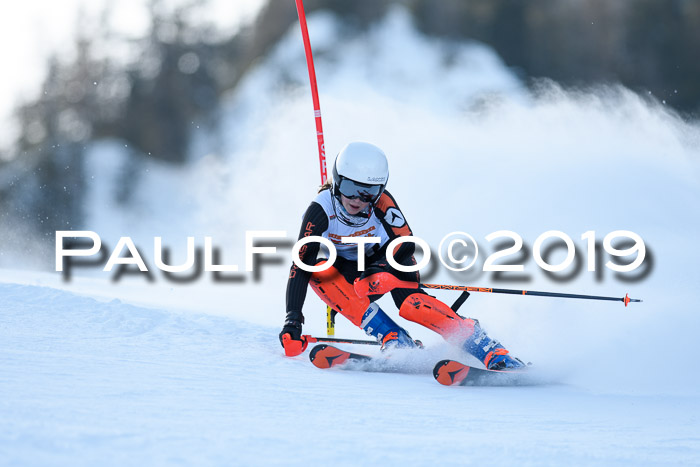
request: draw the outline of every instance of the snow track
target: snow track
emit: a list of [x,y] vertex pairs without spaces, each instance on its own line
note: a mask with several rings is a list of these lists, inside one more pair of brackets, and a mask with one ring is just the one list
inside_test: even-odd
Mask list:
[[481,463],[595,463],[639,465],[700,462],[700,437],[697,430],[698,397],[676,397],[597,394],[583,388],[566,384],[513,388],[446,388],[437,384],[429,374],[389,374],[317,369],[307,361],[307,354],[295,359],[281,358],[282,350],[276,343],[277,328],[257,326],[223,317],[137,307],[117,301],[106,302],[51,288],[3,283],[0,288],[3,299],[0,326],[0,457],[6,465],[224,464],[228,465],[325,463],[347,465],[362,463],[399,463],[411,458],[414,465]]

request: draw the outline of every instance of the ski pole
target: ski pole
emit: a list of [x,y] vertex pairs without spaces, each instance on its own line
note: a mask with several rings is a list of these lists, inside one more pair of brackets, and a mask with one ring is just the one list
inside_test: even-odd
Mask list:
[[460,291],[465,292],[477,292],[518,295],[525,295],[549,297],[580,299],[616,301],[622,301],[626,306],[631,302],[642,302],[642,300],[629,298],[628,294],[621,298],[615,297],[562,293],[533,291],[523,290],[479,287],[435,284],[427,284],[410,281],[402,281],[398,279],[392,274],[388,272],[381,272],[369,276],[361,280],[356,280],[354,286],[356,293],[360,296],[364,296],[376,294],[384,294],[396,288],[419,288]]
[[596,300],[611,301],[622,301],[626,306],[631,302],[642,302],[642,300],[629,298],[628,294],[621,298],[615,297],[562,293],[521,290],[512,289],[490,288],[463,286],[432,284],[424,284],[420,283],[419,287],[430,289],[448,290],[472,292],[479,292],[503,294],[526,295],[563,298]]
[[[321,177],[321,186],[327,182],[327,174],[324,139],[322,124],[320,105],[317,86],[315,70],[304,8],[303,4],[303,0],[295,0],[296,7],[300,23],[306,58],[310,82],[313,104],[316,129],[320,171]],[[327,323],[327,336],[333,336],[335,327],[335,312],[329,305],[326,309]]]
[[367,345],[380,345],[380,343],[376,341],[372,340],[364,340],[348,339],[325,337],[314,337],[310,335],[302,335],[302,340],[305,340],[309,343],[323,342],[334,343],[358,344]]
[[286,356],[293,357],[299,355],[305,351],[309,343],[324,342],[352,344],[375,345],[381,345],[376,341],[347,339],[315,337],[308,335],[302,335],[299,340],[292,339],[289,333],[282,336],[282,341],[285,353]]

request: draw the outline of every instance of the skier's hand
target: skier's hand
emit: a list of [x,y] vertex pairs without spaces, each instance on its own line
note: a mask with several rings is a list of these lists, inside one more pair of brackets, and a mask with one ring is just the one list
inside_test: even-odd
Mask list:
[[304,318],[301,312],[297,311],[288,311],[285,323],[283,328],[279,335],[280,341],[285,351],[285,355],[291,357],[299,355],[305,350],[308,344],[307,340],[301,335]]
[[288,311],[286,319],[283,328],[279,335],[280,342],[283,347],[285,346],[284,344],[283,337],[285,334],[289,334],[289,336],[292,340],[301,341],[302,325],[304,318],[302,313],[297,311]]
[[292,340],[301,340],[301,334],[302,330],[301,325],[291,325],[285,324],[285,325],[279,335],[280,342],[284,347],[283,336],[287,333]]

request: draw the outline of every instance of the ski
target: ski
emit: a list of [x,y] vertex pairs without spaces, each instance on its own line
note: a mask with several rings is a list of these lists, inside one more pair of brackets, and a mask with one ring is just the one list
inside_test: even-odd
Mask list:
[[315,367],[323,369],[334,368],[357,371],[412,374],[429,374],[432,369],[434,360],[429,360],[430,356],[423,353],[423,349],[397,349],[374,356],[349,352],[327,344],[321,344],[314,347],[309,354],[309,358]]
[[463,364],[454,360],[441,360],[435,366],[433,370],[433,376],[439,383],[448,386],[503,386],[526,385],[537,384],[530,370],[526,369],[522,370],[491,370],[478,368]]
[[372,357],[361,354],[353,353],[345,351],[333,346],[325,344],[321,344],[315,346],[311,351],[309,355],[309,359],[317,368],[326,369],[352,362],[368,362],[374,359]]
[[431,368],[434,377],[439,383],[449,386],[465,385],[478,386],[510,386],[542,384],[535,379],[531,370],[492,370],[482,369],[463,364],[453,360],[442,360],[434,366],[429,362],[415,354],[411,356],[409,351],[404,351],[388,356],[373,356],[346,351],[331,345],[319,344],[310,351],[309,358],[313,365],[321,369],[336,368],[346,370],[416,374],[421,374],[429,373]]

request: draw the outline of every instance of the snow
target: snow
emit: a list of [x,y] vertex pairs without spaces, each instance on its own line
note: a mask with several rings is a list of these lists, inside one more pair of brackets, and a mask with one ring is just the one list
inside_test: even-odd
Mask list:
[[48,287],[4,283],[0,285],[3,302],[0,330],[0,409],[3,421],[0,427],[0,452],[6,465],[25,464],[55,465],[190,464],[301,464],[313,461],[344,465],[363,463],[399,463],[432,464],[436,458],[446,465],[472,463],[548,463],[566,459],[573,464],[595,463],[640,465],[694,463],[700,459],[697,428],[698,396],[679,397],[599,394],[582,386],[562,384],[512,388],[446,388],[437,384],[429,374],[390,374],[317,370],[305,357],[282,358],[274,327],[261,327],[230,318],[133,306],[116,300],[101,301]]
[[[700,378],[691,366],[698,351],[698,235],[700,224],[700,127],[621,87],[567,90],[546,82],[537,93],[526,90],[491,50],[479,44],[454,44],[422,38],[401,10],[394,11],[385,22],[358,36],[345,37],[331,15],[319,14],[309,17],[329,159],[349,140],[374,141],[390,155],[390,187],[414,232],[436,248],[444,234],[461,229],[476,237],[485,255],[493,251],[485,236],[502,228],[515,231],[531,246],[539,234],[551,229],[565,231],[586,254],[581,234],[594,229],[598,239],[616,229],[632,230],[642,237],[653,257],[652,271],[645,280],[625,282],[604,267],[602,281],[584,268],[569,281],[555,282],[542,273],[531,258],[524,264],[529,281],[499,282],[487,273],[452,274],[439,267],[430,282],[517,288],[643,298],[641,305],[473,294],[460,311],[475,318],[517,356],[534,362],[553,384],[512,388],[445,388],[427,374],[369,373],[315,369],[305,356],[284,359],[277,337],[283,319],[289,248],[279,248],[280,264],[263,266],[259,277],[242,271],[240,282],[216,282],[207,274],[185,284],[172,283],[155,270],[153,284],[135,275],[116,280],[100,268],[78,269],[69,283],[53,272],[20,271],[21,265],[4,264],[0,274],[0,459],[9,464],[274,464],[441,463],[654,465],[700,463]],[[243,265],[245,230],[286,230],[290,241],[297,236],[299,221],[318,184],[315,132],[299,29],[293,27],[278,47],[256,67],[226,103],[222,151],[197,155],[184,171],[149,163],[131,206],[118,205],[109,197],[116,183],[114,176],[129,160],[120,142],[101,142],[90,149],[91,196],[86,205],[90,217],[82,228],[96,231],[111,248],[123,234],[131,236],[153,267],[153,236],[161,236],[181,261],[187,236],[212,236],[227,263]],[[324,306],[311,292],[307,295],[305,332],[321,336],[325,331]],[[401,320],[413,336],[425,341],[436,361],[453,352],[433,333]],[[364,335],[341,318],[336,334],[361,339]],[[390,316],[398,317],[390,299],[379,301]],[[450,303],[457,297],[441,290],[437,296]]]

